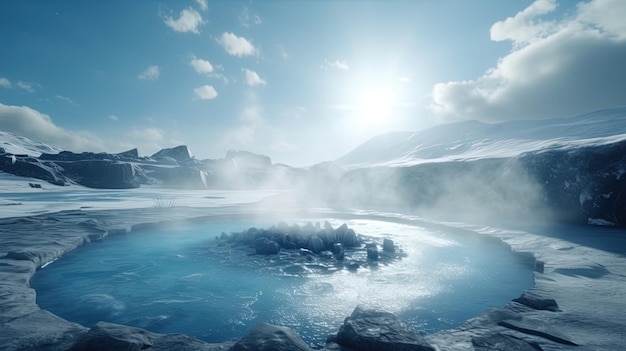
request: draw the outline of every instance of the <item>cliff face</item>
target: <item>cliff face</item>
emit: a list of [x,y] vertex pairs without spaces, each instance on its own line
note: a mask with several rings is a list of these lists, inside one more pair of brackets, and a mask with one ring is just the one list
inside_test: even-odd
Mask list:
[[408,167],[377,167],[356,169],[346,172],[336,184],[332,197],[333,201],[347,205],[385,206],[439,211],[445,214],[464,214],[472,216],[490,216],[506,218],[527,219],[536,216],[549,216],[564,221],[593,224],[626,226],[626,141],[561,149],[556,148],[525,153],[517,157],[450,162],[425,163]]

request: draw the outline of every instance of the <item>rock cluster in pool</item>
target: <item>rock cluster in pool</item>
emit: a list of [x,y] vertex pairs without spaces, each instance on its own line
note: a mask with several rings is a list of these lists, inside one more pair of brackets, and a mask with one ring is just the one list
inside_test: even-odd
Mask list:
[[376,266],[380,263],[385,264],[405,256],[404,252],[389,238],[385,238],[378,244],[374,238],[359,235],[345,224],[335,228],[327,221],[322,224],[309,222],[301,226],[297,224],[289,225],[283,221],[265,230],[253,227],[241,232],[223,233],[217,238],[218,242],[217,248],[234,247],[253,249],[256,254],[270,257],[284,264],[282,270],[288,274],[303,274],[311,268],[324,271],[332,271],[345,268],[355,270],[361,267]]

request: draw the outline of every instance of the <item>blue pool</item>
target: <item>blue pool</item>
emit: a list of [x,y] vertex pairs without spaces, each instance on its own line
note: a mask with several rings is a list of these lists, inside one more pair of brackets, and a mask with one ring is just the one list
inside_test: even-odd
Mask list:
[[363,268],[353,271],[343,269],[331,273],[312,271],[302,275],[285,274],[271,258],[250,255],[254,250],[233,249],[217,256],[211,247],[217,243],[214,238],[222,232],[241,231],[251,226],[266,227],[274,223],[217,220],[200,224],[174,226],[155,230],[144,230],[111,237],[73,251],[39,271],[32,279],[31,286],[37,290],[37,304],[68,320],[91,326],[100,320],[141,327],[158,333],[184,333],[209,342],[219,342],[242,337],[259,323],[266,322],[292,327],[312,346],[323,344],[327,335],[336,332],[343,319],[358,305],[381,308],[395,313],[421,332],[426,334],[453,327],[491,307],[502,306],[533,285],[532,268],[500,243],[475,236],[445,233],[408,225],[360,219],[356,220],[328,220],[336,227],[345,222],[358,233],[376,238],[391,237],[406,254],[401,260],[374,268]]

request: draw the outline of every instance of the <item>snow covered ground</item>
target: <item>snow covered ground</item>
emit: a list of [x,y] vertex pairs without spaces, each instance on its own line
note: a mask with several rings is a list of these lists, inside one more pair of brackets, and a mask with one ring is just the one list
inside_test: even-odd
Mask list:
[[[240,192],[234,191],[177,191],[149,188],[126,191],[106,191],[89,189],[77,186],[65,187],[44,186],[41,190],[28,187],[31,179],[3,175],[0,181],[0,257],[0,315],[0,349],[14,350],[28,348],[61,349],[72,339],[67,335],[78,335],[86,330],[82,327],[62,320],[38,309],[28,282],[36,268],[89,240],[123,228],[127,230],[138,224],[222,214],[234,214],[253,211],[268,215],[278,210],[291,211],[297,209],[255,208],[249,205],[276,192],[267,191]],[[560,311],[539,310],[514,302],[476,317],[457,329],[449,330],[427,336],[427,340],[441,350],[473,350],[472,338],[499,333],[539,344],[543,350],[620,350],[626,343],[626,301],[626,245],[623,230],[589,227],[505,224],[499,226],[435,221],[401,214],[366,211],[338,211],[327,209],[321,213],[360,218],[384,219],[426,227],[492,236],[501,240],[515,251],[534,255],[538,261],[534,291],[538,296],[556,299]],[[176,207],[163,210],[155,207],[155,198],[174,199]],[[72,224],[82,223],[84,231],[76,231]],[[23,215],[24,220],[8,218]],[[52,214],[60,210],[73,210],[57,214]],[[48,215],[36,217],[32,215],[44,213]]]

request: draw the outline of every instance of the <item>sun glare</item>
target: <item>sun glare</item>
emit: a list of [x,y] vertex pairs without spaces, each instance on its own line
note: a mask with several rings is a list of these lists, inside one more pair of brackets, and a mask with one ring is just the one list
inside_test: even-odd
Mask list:
[[360,97],[357,107],[357,117],[361,123],[368,125],[375,125],[383,123],[389,119],[393,105],[393,95],[390,90],[379,88],[366,90]]

